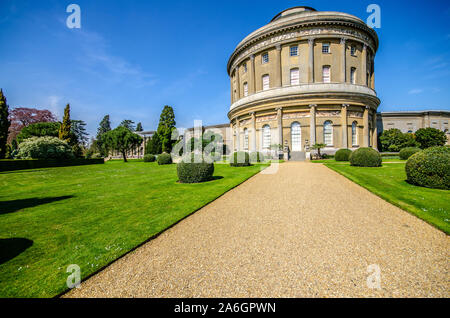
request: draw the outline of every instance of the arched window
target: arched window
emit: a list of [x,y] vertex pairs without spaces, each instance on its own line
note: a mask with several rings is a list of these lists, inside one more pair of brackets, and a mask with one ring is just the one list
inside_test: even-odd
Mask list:
[[324,124],[323,128],[324,142],[327,146],[332,146],[333,144],[333,131],[332,122],[330,121],[325,121]]
[[262,86],[263,90],[268,90],[270,87],[270,82],[269,75],[267,74],[262,76]]
[[358,145],[357,134],[357,123],[356,121],[352,123],[352,145],[354,146]]
[[296,122],[293,122],[291,125],[291,139],[292,151],[301,151],[301,128],[300,123]]
[[299,69],[297,68],[295,68],[290,70],[290,85],[299,85]]
[[246,81],[243,85],[244,97],[247,97],[248,95],[248,84]]
[[263,149],[270,149],[271,138],[271,134],[270,127],[269,125],[264,125],[263,128]]
[[244,128],[244,149],[247,150],[248,150],[249,138],[248,129],[246,128]]
[[356,84],[356,69],[355,67],[351,67],[350,74],[350,83],[352,84]]
[[323,68],[322,75],[323,83],[330,83],[331,81],[331,73],[330,66],[328,65],[324,65]]

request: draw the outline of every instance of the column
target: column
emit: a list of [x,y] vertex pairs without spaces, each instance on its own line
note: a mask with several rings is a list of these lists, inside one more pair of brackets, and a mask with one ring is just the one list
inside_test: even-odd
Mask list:
[[256,151],[256,119],[255,112],[251,112],[253,113],[250,113],[252,120],[252,129],[251,146],[251,151]]
[[318,105],[312,104],[310,106],[309,104],[310,110],[310,146],[313,146],[315,143],[316,145],[316,119],[315,121],[316,113],[316,106]]
[[235,71],[236,73],[236,95],[237,93],[236,101],[240,99],[240,83],[239,70],[239,66],[237,66]]
[[314,39],[312,38],[308,40],[309,48],[309,59],[308,76],[309,74],[308,81],[310,83],[314,83]]
[[342,75],[341,80],[344,84],[346,81],[346,40],[345,38],[341,38],[342,53],[342,57],[341,64],[342,62],[341,77]]
[[240,151],[240,123],[238,118],[236,118],[236,147],[237,151]]
[[348,132],[347,113],[347,107],[350,105],[346,104],[343,104],[342,107],[341,113],[341,117],[342,137],[342,148],[348,148]]
[[363,81],[364,85],[369,86],[371,85],[369,83],[365,83],[365,78],[367,78],[367,45],[363,43],[363,47],[361,61],[361,73],[363,76]]
[[274,86],[277,87],[281,87],[282,85],[282,81],[281,62],[281,45],[276,45],[275,56],[275,73]]
[[278,144],[284,145],[283,144],[283,135],[282,118],[282,108],[280,107],[275,109],[277,110],[277,117],[278,135]]
[[363,126],[364,124],[363,131],[363,147],[368,147],[369,145],[369,114],[368,116],[369,110],[369,106],[365,106],[364,110],[363,119]]
[[253,54],[252,54],[250,58],[250,62],[249,79],[249,94],[252,94],[256,92],[256,88],[255,73],[255,64],[254,60],[255,58]]
[[377,116],[376,112],[374,112],[373,117],[373,125],[372,123],[373,129],[373,139],[372,144],[374,149],[378,150],[377,137],[378,137],[377,124]]

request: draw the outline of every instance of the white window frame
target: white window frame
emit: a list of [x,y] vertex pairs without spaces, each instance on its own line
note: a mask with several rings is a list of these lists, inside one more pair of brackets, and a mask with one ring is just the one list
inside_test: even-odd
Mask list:
[[[322,79],[323,83],[330,83],[331,81],[331,66],[327,65],[324,65],[322,68]],[[328,75],[326,75],[326,71],[325,73],[326,68],[328,71]]]
[[295,85],[299,85],[300,83],[300,77],[299,68],[294,68],[290,70],[290,84],[291,86]]
[[290,46],[290,56],[292,57],[299,56],[299,51],[298,51],[299,49],[298,45],[292,45],[294,46]]
[[[270,78],[269,74],[266,74],[262,76],[262,90],[266,90],[270,89]],[[265,80],[266,79],[268,80]]]
[[249,96],[248,95],[248,84],[246,81],[243,85],[244,98],[245,97]]
[[298,122],[296,121],[291,124],[291,143],[292,151],[301,151],[302,148],[301,143],[301,124]]
[[271,140],[271,130],[270,125],[267,124],[262,127],[262,146],[263,146],[262,148],[266,150],[270,150]]
[[261,57],[261,64],[265,64],[269,63],[269,56],[268,52],[264,53],[263,53]]
[[358,144],[357,127],[357,123],[355,120],[352,124],[352,146],[357,146]]
[[328,120],[324,122],[323,127],[323,136],[324,144],[327,146],[333,146],[333,126],[332,121]]
[[324,42],[326,43],[322,43],[322,53],[325,54],[330,54],[330,43],[328,42]]
[[249,144],[249,138],[248,129],[246,128],[244,128],[244,150],[248,150]]

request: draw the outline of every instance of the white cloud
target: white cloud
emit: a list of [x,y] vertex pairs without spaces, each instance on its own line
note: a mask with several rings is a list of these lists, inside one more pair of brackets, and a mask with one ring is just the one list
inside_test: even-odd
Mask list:
[[62,99],[62,97],[54,95],[52,95],[47,98],[48,107],[51,112],[58,118],[61,117],[62,113],[61,113],[60,109],[62,106],[60,103]]
[[413,95],[422,93],[425,91],[422,89],[415,88],[417,89],[411,89],[408,93],[408,94]]

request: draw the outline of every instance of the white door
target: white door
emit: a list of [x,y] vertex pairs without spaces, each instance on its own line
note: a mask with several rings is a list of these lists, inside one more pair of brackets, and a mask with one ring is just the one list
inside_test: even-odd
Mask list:
[[299,123],[298,122],[294,122],[291,126],[291,137],[292,151],[301,151],[301,128]]

